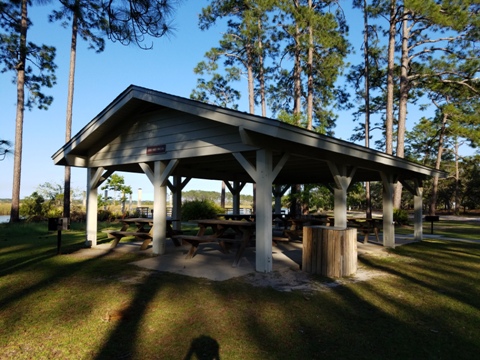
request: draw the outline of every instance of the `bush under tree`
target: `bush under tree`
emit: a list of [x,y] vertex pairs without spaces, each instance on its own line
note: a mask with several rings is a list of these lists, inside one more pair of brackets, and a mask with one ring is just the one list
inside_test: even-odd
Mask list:
[[198,219],[207,219],[216,218],[217,214],[220,214],[224,212],[223,208],[211,201],[207,200],[194,200],[190,201],[187,201],[182,204],[181,215],[181,221],[188,221]]

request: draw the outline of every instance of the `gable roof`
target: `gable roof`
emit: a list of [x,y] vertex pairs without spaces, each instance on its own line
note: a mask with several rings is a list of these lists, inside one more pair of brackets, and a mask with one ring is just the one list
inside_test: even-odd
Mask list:
[[181,160],[172,175],[197,178],[224,180],[253,181],[248,174],[232,154],[240,153],[254,166],[256,149],[267,148],[273,151],[274,165],[287,153],[288,158],[274,182],[280,184],[330,183],[334,181],[327,162],[356,169],[353,181],[381,181],[380,172],[390,174],[401,180],[424,179],[435,175],[444,176],[443,172],[365,147],[324,135],[272,119],[223,108],[153,90],[131,85],[52,156],[54,164],[82,167],[102,167],[115,171],[144,172],[138,163],[149,163],[153,169],[153,161],[177,159]]

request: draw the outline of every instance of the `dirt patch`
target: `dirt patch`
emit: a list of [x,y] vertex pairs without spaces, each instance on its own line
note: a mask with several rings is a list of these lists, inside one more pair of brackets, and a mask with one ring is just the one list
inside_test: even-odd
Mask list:
[[360,265],[357,270],[356,274],[353,276],[337,279],[320,280],[307,273],[300,270],[284,269],[267,273],[256,273],[248,274],[240,279],[254,286],[261,287],[271,287],[276,290],[281,291],[301,291],[305,292],[326,291],[332,288],[343,285],[347,283],[351,283],[363,281],[367,281],[374,278],[388,275],[380,271],[368,269]]
[[[298,270],[298,260],[297,267],[293,266],[291,261],[290,265],[277,267],[277,270],[267,273],[251,272],[245,275],[240,274],[231,276],[238,280],[259,287],[270,287],[279,291],[300,291],[305,292],[326,291],[335,287],[354,282],[367,281],[374,278],[389,275],[384,272],[368,268],[359,262],[357,271],[354,276],[338,279],[322,279],[305,272]],[[79,257],[111,257],[120,256],[126,253],[140,251],[134,246],[119,246],[114,249],[110,249],[107,243],[96,248],[88,249],[83,249],[68,255]],[[396,256],[381,246],[359,244],[358,253],[360,257],[387,257]],[[117,279],[126,284],[136,285],[144,282],[150,273],[150,271],[142,270]],[[167,271],[178,272],[178,266],[173,265],[167,270],[164,269],[159,271]],[[191,266],[198,266],[198,270],[205,270],[206,264],[201,263],[197,265],[193,264]],[[178,257],[183,259],[183,253]],[[165,257],[163,260],[170,259]]]

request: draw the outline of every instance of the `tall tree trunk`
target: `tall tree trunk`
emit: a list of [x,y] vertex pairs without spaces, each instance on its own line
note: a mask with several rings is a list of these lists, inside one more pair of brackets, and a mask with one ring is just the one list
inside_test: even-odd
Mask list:
[[225,204],[226,190],[226,186],[224,181],[222,181],[221,186],[221,198],[220,202],[221,202],[220,206],[224,209],[225,209]]
[[302,213],[301,207],[301,203],[298,198],[301,194],[301,185],[297,184],[295,184],[291,186],[290,194],[290,198],[291,200],[289,213],[290,217],[294,218],[300,216]]
[[[409,70],[409,55],[408,42],[410,35],[410,30],[408,26],[408,18],[409,12],[404,10],[402,18],[401,68],[400,85],[399,113],[397,131],[397,139],[396,156],[404,159],[404,146],[406,127],[406,118],[408,102],[408,96],[410,88],[408,76]],[[401,208],[402,184],[397,182],[394,195],[394,208]]]
[[396,20],[396,0],[390,0],[390,16],[388,50],[387,79],[387,95],[385,132],[386,134],[386,146],[385,150],[387,154],[393,154],[393,121],[394,113],[393,115],[394,103],[394,56],[395,52]]
[[459,164],[459,147],[458,138],[456,138],[455,141],[455,187],[454,202],[455,200],[454,211],[455,215],[459,215],[460,213],[460,185]]
[[254,92],[254,86],[253,65],[253,58],[252,47],[249,45],[247,45],[247,72],[248,90],[249,106],[249,110],[250,114],[254,114],[255,113]]
[[[249,110],[250,114],[255,114],[254,91],[254,83],[253,68],[254,64],[252,47],[249,45],[247,45],[247,59],[248,65],[247,63],[248,83],[249,105]],[[256,185],[254,182],[253,187],[253,208],[255,212],[256,194]]]
[[[308,27],[309,35],[309,41],[307,65],[308,78],[307,81],[307,129],[312,130],[313,126],[313,65],[313,48],[314,44],[313,35],[313,24],[309,24],[309,29]],[[312,0],[308,0],[308,6],[311,11],[313,11],[312,6]]]
[[302,94],[301,87],[301,56],[300,45],[301,47],[300,40],[300,32],[298,24],[296,24],[295,27],[296,30],[294,38],[295,45],[294,54],[294,69],[293,73],[294,87],[294,103],[293,112],[296,117],[296,125],[300,126],[301,102],[301,98]]
[[[300,37],[300,30],[298,24],[295,24],[295,31],[294,40],[295,44],[294,55],[294,69],[293,73],[294,87],[294,103],[293,112],[296,119],[296,125],[299,126],[301,119],[301,98],[302,94],[301,87],[301,53],[300,48],[301,44]],[[301,192],[301,184],[294,184],[291,188],[291,195],[292,193],[291,202],[292,200],[290,212],[293,217],[301,215],[301,203],[298,197]],[[295,7],[298,8],[300,3],[296,0],[294,2]]]
[[[75,10],[73,13],[72,27],[71,40],[70,63],[68,86],[68,92],[66,116],[66,125],[65,140],[66,144],[71,138],[71,135],[73,111],[74,87],[75,70],[76,60],[77,34],[78,34],[78,21],[77,10],[78,2],[77,0]],[[65,166],[64,187],[64,204],[63,217],[70,217],[71,205],[71,166]]]
[[[370,119],[370,99],[369,70],[369,50],[368,27],[367,0],[363,0],[364,26],[364,63],[365,85],[364,89],[365,93],[365,147],[369,148],[369,141]],[[366,196],[366,218],[371,220],[372,216],[371,193],[370,186],[370,182],[366,182],[365,186]]]
[[261,110],[262,116],[265,117],[267,116],[266,105],[266,97],[265,84],[264,61],[263,45],[262,38],[262,24],[261,20],[258,20],[258,27],[259,33],[258,40],[259,58],[258,56],[259,66],[259,80],[260,94]]
[[[443,113],[442,122],[439,136],[437,156],[435,167],[439,171],[444,148],[444,139],[446,130],[446,126],[448,119],[448,114]],[[432,194],[430,204],[429,215],[435,215],[438,192],[438,184],[439,180],[438,176],[434,176],[433,181],[432,190]]]
[[[313,71],[313,49],[314,45],[313,32],[313,24],[309,23],[308,26],[308,36],[307,65],[307,129],[312,131],[313,127],[313,94],[314,90]],[[301,197],[301,214],[309,214],[309,196],[305,196],[305,193]],[[308,7],[310,11],[313,11],[313,7],[312,0],[308,0]],[[303,185],[303,192],[310,192],[310,187]]]
[[12,200],[10,218],[11,223],[19,221],[20,192],[21,182],[21,166],[22,160],[23,138],[24,107],[25,105],[25,74],[27,46],[28,12],[28,0],[22,0],[21,5],[21,21],[19,51],[19,61],[17,67],[17,96],[16,119],[15,135],[14,156],[13,187],[12,185]]

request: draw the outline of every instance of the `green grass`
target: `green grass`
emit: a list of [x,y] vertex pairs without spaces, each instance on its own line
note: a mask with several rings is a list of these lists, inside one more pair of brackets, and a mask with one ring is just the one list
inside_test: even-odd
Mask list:
[[[447,220],[442,220],[440,216],[441,221],[433,223],[433,231],[434,235],[440,235],[446,238],[451,238],[478,241],[480,240],[480,221],[469,221]],[[395,231],[399,234],[408,234],[413,233],[413,225],[396,227]],[[427,235],[431,234],[431,223],[423,222],[423,233]]]
[[[282,293],[269,288],[256,288],[237,279],[219,282],[149,271],[128,264],[141,258],[138,254],[112,254],[95,258],[78,256],[76,252],[83,244],[84,230],[81,225],[62,233],[62,255],[56,256],[56,232],[48,233],[45,225],[1,225],[0,230],[0,359],[185,359],[190,351],[196,354],[192,359],[211,359],[216,345],[221,359],[475,359],[480,351],[480,244],[431,240],[399,247],[386,257],[362,256],[360,264],[384,274],[364,282],[352,282],[315,293]],[[99,232],[100,242],[106,241],[104,233]]]

